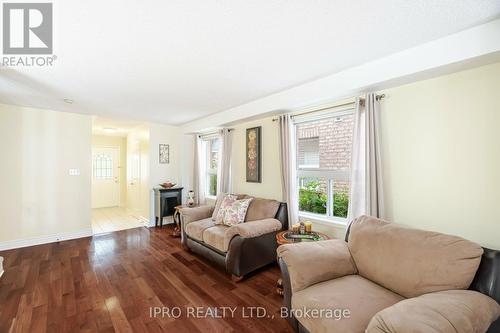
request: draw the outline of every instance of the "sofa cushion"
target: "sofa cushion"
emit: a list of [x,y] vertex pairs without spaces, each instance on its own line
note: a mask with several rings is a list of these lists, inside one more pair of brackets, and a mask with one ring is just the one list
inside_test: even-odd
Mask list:
[[217,213],[215,216],[215,220],[213,219],[216,223],[217,224],[222,224],[225,214],[226,210],[231,207],[231,204],[237,200],[237,199],[236,195],[229,194],[225,194],[221,199],[219,204],[219,199],[214,210],[217,209]]
[[456,289],[467,289],[472,281],[480,262],[483,251],[479,245],[459,237],[427,231],[412,229],[368,216],[362,216],[354,221],[351,226],[348,243],[350,251],[360,275],[397,293],[409,298],[436,291]]
[[222,252],[227,252],[227,247],[225,247],[225,236],[226,230],[230,228],[225,225],[216,225],[211,227],[204,230],[203,233],[203,242],[217,249]]
[[[224,209],[224,215],[222,221],[223,225],[231,226],[239,224],[244,222],[247,211],[250,204],[253,199],[249,198],[250,199],[245,199],[237,200],[230,202],[225,208],[225,200],[221,205],[220,212]],[[215,223],[219,223],[218,219]]]
[[203,241],[203,233],[205,229],[212,227],[216,224],[215,223],[210,217],[204,219],[192,222],[186,225],[185,226],[185,231],[188,236],[197,240],[202,241]]
[[252,221],[265,219],[269,218],[273,218],[275,217],[280,205],[279,201],[267,199],[257,198],[253,198],[252,202],[251,202],[246,215],[245,221]]
[[[214,209],[212,215],[212,220],[215,221],[216,221],[217,215],[221,204],[223,199],[229,193],[220,192],[222,193],[217,194],[217,196]],[[246,194],[231,194],[229,195],[236,196],[236,199],[240,200],[248,197]]]
[[281,223],[275,219],[267,219],[263,220],[238,224],[233,226],[217,225],[212,226],[204,230],[202,236],[203,242],[223,252],[227,252],[231,241],[234,236],[238,235],[245,238],[251,238],[260,236],[281,229]]
[[366,333],[397,333],[401,332],[422,333],[484,333],[493,321],[497,319],[500,314],[500,307],[496,301],[489,297],[476,291],[464,290],[451,290],[427,294],[402,301],[377,313],[370,322],[367,329]]
[[316,283],[338,278],[343,276],[357,273],[355,265],[348,248],[347,243],[343,240],[334,239],[315,242],[308,242],[285,244],[278,247],[277,252],[278,256],[285,261],[290,276],[292,292],[296,292]]
[[[339,278],[330,280],[313,285],[297,292],[292,295],[292,308],[294,314],[301,324],[311,332],[352,333],[359,333],[364,332],[372,317],[378,312],[402,300],[404,298],[358,275],[349,275]],[[337,315],[332,316],[325,313],[317,318],[311,315],[308,317],[305,311],[302,316],[300,313],[304,309],[308,309],[310,315],[314,309],[323,310],[330,309],[337,312]],[[338,314],[344,310],[343,316]]]

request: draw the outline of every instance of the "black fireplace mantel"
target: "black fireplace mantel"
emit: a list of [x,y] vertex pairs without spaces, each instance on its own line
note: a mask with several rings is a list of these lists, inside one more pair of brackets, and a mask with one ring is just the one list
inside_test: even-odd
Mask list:
[[154,188],[155,196],[155,226],[159,226],[162,227],[163,221],[163,217],[174,215],[175,207],[182,204],[182,193],[183,187],[173,187],[171,188]]

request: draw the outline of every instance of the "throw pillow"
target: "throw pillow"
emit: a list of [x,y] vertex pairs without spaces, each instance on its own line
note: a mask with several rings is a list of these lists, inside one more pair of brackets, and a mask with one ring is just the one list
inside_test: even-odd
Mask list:
[[223,224],[223,222],[226,210],[230,208],[233,202],[237,201],[237,197],[234,195],[229,194],[225,194],[222,198],[220,204],[218,208],[217,214],[214,220],[215,224]]
[[248,198],[250,199],[235,200],[225,211],[223,219],[223,224],[228,226],[232,226],[238,224],[243,223],[245,219],[246,214],[252,198]]

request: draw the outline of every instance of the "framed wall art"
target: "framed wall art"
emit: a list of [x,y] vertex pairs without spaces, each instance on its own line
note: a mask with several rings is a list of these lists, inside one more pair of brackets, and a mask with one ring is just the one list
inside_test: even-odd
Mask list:
[[257,127],[251,128],[246,129],[246,181],[249,182],[261,183],[261,166],[262,162],[261,160],[262,156],[261,149],[261,126]]
[[169,144],[159,144],[159,163],[162,164],[168,164],[169,162]]

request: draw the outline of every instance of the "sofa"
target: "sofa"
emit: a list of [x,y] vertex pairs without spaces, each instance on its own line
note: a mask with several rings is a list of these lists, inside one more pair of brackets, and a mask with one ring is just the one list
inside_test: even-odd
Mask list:
[[[329,240],[312,243],[287,244],[279,247],[277,251],[284,284],[285,315],[296,332],[371,333],[487,333],[500,332],[499,320],[500,312],[500,251],[491,250],[459,237],[433,232],[413,229],[367,216],[363,216],[354,220],[349,227],[345,240]],[[326,309],[334,310],[335,314],[329,314]]]
[[244,223],[231,226],[216,224],[215,219],[224,194],[218,195],[215,205],[206,205],[193,208],[183,208],[181,214],[181,242],[184,248],[202,256],[223,268],[232,276],[233,281],[238,282],[247,274],[257,269],[276,261],[276,251],[277,247],[276,238],[277,233],[288,228],[288,219],[286,203],[268,199],[256,198],[246,195],[237,195],[238,199],[245,199],[252,198],[246,214]]

